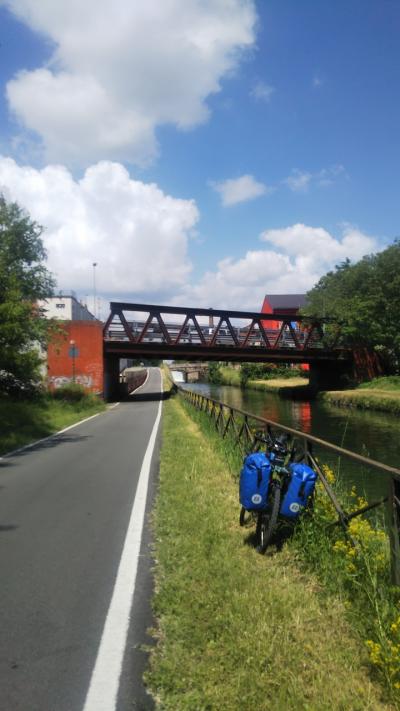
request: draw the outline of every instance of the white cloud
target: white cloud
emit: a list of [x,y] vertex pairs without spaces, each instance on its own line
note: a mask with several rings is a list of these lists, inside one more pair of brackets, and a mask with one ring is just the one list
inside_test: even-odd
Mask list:
[[309,172],[302,172],[298,170],[293,170],[291,175],[287,178],[284,181],[293,192],[305,192],[308,190],[312,176]]
[[157,293],[166,294],[184,285],[191,271],[191,265],[187,255],[188,241],[199,216],[195,201],[176,199],[163,193],[156,185],[132,180],[123,165],[104,161],[90,167],[80,181],[75,181],[69,171],[62,166],[50,165],[42,170],[18,166],[11,158],[0,158],[0,190],[8,200],[16,201],[29,212],[32,218],[46,228],[43,237],[48,253],[49,268],[56,274],[60,288],[76,289],[84,294],[91,290],[92,262],[97,261],[98,292],[116,295],[125,293],[138,294]]
[[340,175],[349,178],[343,165],[339,164],[335,164],[327,168],[324,168],[315,173],[303,172],[296,169],[292,170],[292,174],[282,181],[285,184],[294,192],[307,192],[311,186],[316,185],[319,187],[327,187],[333,184]]
[[208,119],[207,97],[221,90],[221,81],[235,70],[244,51],[253,46],[255,39],[256,12],[254,0],[215,0],[204,2],[197,0],[112,0],[57,0],[6,0],[7,7],[33,30],[45,34],[55,46],[51,60],[45,67],[20,72],[7,84],[7,94],[10,107],[22,126],[39,134],[44,142],[46,160],[81,165],[100,159],[127,160],[143,164],[157,154],[156,127],[163,124],[172,124],[184,130]]
[[276,89],[273,86],[269,85],[262,81],[257,81],[253,86],[250,92],[250,96],[257,101],[262,101],[268,103]]
[[347,224],[343,226],[341,236],[336,238],[323,228],[318,228],[300,224],[296,224],[286,228],[269,230],[262,233],[261,240],[269,244],[265,249],[249,251],[240,259],[227,258],[220,261],[217,266],[217,271],[208,271],[197,284],[185,287],[175,302],[194,304],[205,307],[260,310],[265,293],[301,293],[310,290],[324,273],[348,257],[356,261],[366,254],[375,251],[380,248],[375,238],[368,236],[355,227]]
[[207,272],[196,282],[190,283],[191,265],[188,256],[188,243],[199,218],[195,201],[177,199],[165,194],[155,185],[132,180],[123,165],[104,161],[90,167],[78,182],[64,166],[50,165],[41,170],[18,166],[11,158],[0,158],[0,190],[8,200],[14,200],[27,209],[34,220],[46,227],[43,237],[49,256],[49,266],[57,276],[60,289],[77,289],[84,296],[92,291],[92,263],[97,262],[97,290],[99,295],[158,303],[259,310],[265,293],[297,293],[309,290],[324,273],[347,258],[356,261],[364,255],[382,248],[375,239],[351,224],[342,224],[340,236],[335,236],[323,227],[295,224],[285,228],[265,230],[260,237],[263,247],[248,251],[238,260],[228,256]]
[[251,200],[268,193],[273,190],[262,183],[257,181],[252,175],[246,174],[236,179],[228,179],[224,181],[210,183],[214,190],[220,194],[223,206],[230,206]]
[[348,175],[343,165],[339,164],[336,164],[327,169],[323,169],[317,173],[313,176],[318,186],[322,187],[326,187],[332,185],[337,177],[341,175],[348,179]]
[[288,255],[297,259],[306,259],[311,266],[314,272],[318,271],[322,273],[337,263],[347,258],[355,261],[378,247],[375,238],[366,235],[352,225],[346,224],[342,227],[342,238],[336,238],[322,227],[317,228],[298,223],[287,228],[267,230],[261,234],[261,240],[281,249]]

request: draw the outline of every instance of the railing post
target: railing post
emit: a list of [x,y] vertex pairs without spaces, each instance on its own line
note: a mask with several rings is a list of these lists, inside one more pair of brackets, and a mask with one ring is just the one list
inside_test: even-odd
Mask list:
[[[359,545],[349,531],[349,523],[351,519],[374,508],[381,503],[388,501],[389,511],[389,532],[390,542],[391,572],[393,585],[400,586],[400,469],[377,462],[300,432],[281,426],[277,423],[263,419],[188,390],[178,388],[178,392],[197,409],[204,410],[209,416],[218,432],[225,437],[231,427],[234,431],[239,445],[244,454],[248,452],[253,439],[249,419],[261,424],[268,434],[272,436],[275,429],[286,431],[304,442],[303,450],[299,454],[317,473],[326,493],[338,515],[338,520],[330,525],[340,524],[343,528],[345,534],[355,548]],[[346,455],[352,459],[374,467],[389,474],[389,494],[387,498],[363,507],[349,514],[342,508],[320,465],[313,452],[313,443],[319,446],[325,447],[342,455]],[[224,408],[228,409],[228,418],[224,418]],[[237,424],[235,421],[235,414],[240,418]],[[295,461],[300,461],[297,456]]]
[[307,464],[310,463],[313,452],[312,449],[312,443],[310,442],[305,438],[304,439],[304,448],[305,462],[306,460]]
[[309,462],[317,473],[324,487],[327,494],[339,517],[339,521],[347,537],[355,548],[357,546],[357,542],[349,532],[348,529],[348,518],[346,513],[342,508],[334,492],[323,473],[321,468],[310,450],[312,446],[311,443],[306,441],[305,444],[307,448],[307,457]]
[[392,476],[389,481],[389,495],[388,499],[389,513],[389,532],[390,542],[391,564],[391,576],[393,585],[400,586],[400,544],[399,533],[400,523],[399,516],[400,494],[400,482]]
[[247,448],[250,442],[251,442],[250,427],[249,429],[248,417],[249,416],[245,415],[244,420],[244,430],[247,446],[246,448],[246,443],[245,445],[246,449]]

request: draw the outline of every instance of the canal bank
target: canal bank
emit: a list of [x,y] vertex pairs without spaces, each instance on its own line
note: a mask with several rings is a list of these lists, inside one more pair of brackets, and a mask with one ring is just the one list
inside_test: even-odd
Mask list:
[[388,413],[395,415],[400,415],[400,390],[389,391],[377,388],[375,389],[365,389],[361,388],[359,389],[343,391],[329,391],[319,393],[318,398],[326,403],[330,403],[339,407]]
[[[251,710],[255,708],[274,711],[306,709],[359,711],[396,708],[393,695],[380,685],[371,670],[366,639],[349,620],[346,595],[324,587],[301,555],[304,545],[274,549],[266,557],[255,553],[252,530],[239,528],[237,477],[241,460],[229,457],[224,449],[226,444],[209,425],[206,414],[189,407],[177,396],[165,402],[159,492],[154,519],[156,550],[156,596],[154,606],[158,621],[156,636],[158,642],[147,681],[161,708],[172,711],[193,711],[198,709]],[[333,571],[346,565],[333,549],[333,538],[326,548],[319,548],[321,567]],[[370,628],[370,617],[363,609],[364,632]]]
[[400,415],[400,376],[394,376],[380,377],[360,385],[356,388],[344,390],[326,390],[320,391],[311,385],[308,378],[304,377],[298,370],[294,369],[295,376],[290,377],[290,371],[283,369],[280,377],[272,376],[266,379],[243,378],[239,369],[221,365],[218,369],[219,380],[215,381],[215,384],[238,386],[246,390],[255,390],[274,393],[284,398],[304,401],[317,399],[339,407],[389,413],[393,415]]
[[[195,383],[188,387],[234,407],[304,432],[387,464],[397,466],[400,461],[400,424],[397,416],[387,413],[338,407],[322,400],[295,400],[280,397],[274,393],[242,388],[235,386],[217,385],[210,383]],[[365,495],[368,501],[387,495],[387,480],[385,476],[378,477],[366,468],[361,468],[349,462],[345,466],[337,457],[327,455],[327,462],[344,480],[350,489],[354,484],[360,495]]]

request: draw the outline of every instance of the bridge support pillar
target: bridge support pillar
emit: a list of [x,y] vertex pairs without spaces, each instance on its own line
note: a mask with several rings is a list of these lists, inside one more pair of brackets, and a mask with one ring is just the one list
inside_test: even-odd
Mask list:
[[118,400],[120,395],[120,379],[119,356],[118,358],[107,356],[104,361],[104,396],[106,400]]
[[326,362],[323,361],[310,364],[310,385],[315,391],[326,390],[336,390],[343,389],[349,385],[349,382],[352,378],[352,364],[347,362]]

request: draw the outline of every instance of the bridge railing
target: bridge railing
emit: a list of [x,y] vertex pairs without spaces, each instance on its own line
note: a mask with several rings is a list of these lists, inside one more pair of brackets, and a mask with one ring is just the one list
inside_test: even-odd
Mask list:
[[[392,579],[395,585],[400,586],[400,469],[366,457],[305,433],[233,407],[194,391],[174,385],[176,389],[182,397],[198,410],[207,414],[222,438],[230,436],[241,453],[245,454],[260,448],[260,431],[265,437],[279,432],[286,433],[291,438],[296,454],[296,458],[309,464],[316,472],[338,516],[337,523],[341,525],[349,539],[356,545],[348,530],[350,520],[380,505],[388,503],[388,513]],[[349,513],[343,509],[330,485],[317,456],[316,451],[332,453],[388,476],[388,496],[367,505],[357,511]]]
[[308,351],[317,349],[322,350],[335,350],[342,349],[340,342],[340,326],[329,320],[315,320],[283,313],[275,314],[226,310],[202,309],[110,302],[111,311],[104,328],[104,341],[111,342],[116,341],[139,345],[152,343],[170,346],[194,346],[206,349],[223,346],[238,349],[285,350]]

